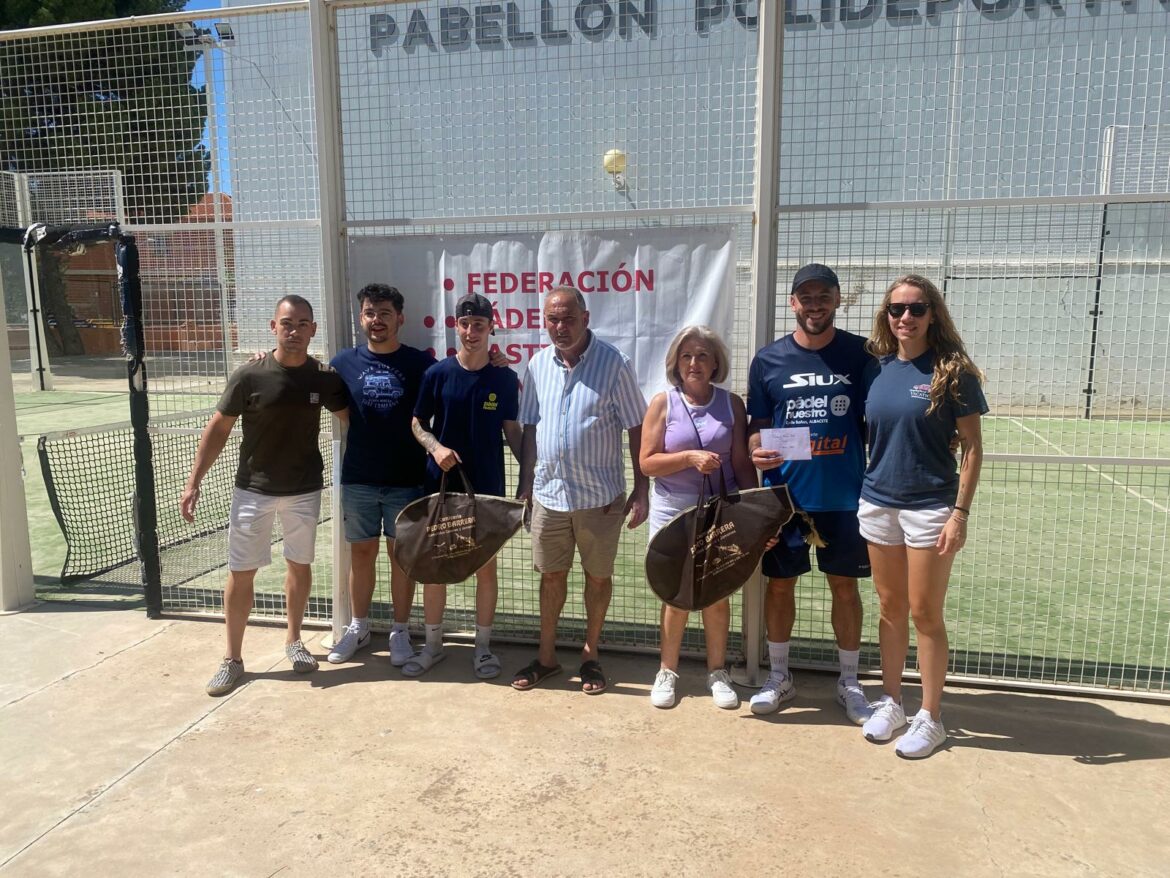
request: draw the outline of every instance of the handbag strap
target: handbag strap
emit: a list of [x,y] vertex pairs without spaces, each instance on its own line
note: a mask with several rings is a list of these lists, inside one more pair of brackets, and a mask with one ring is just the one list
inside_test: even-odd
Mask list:
[[[454,469],[458,471],[465,490],[464,492],[474,500],[475,496],[474,489],[468,477],[460,464],[456,463]],[[447,487],[448,471],[443,470],[441,476],[439,492],[440,496],[440,503],[445,502],[447,491]]]
[[[681,387],[676,386],[675,390],[679,397],[679,402],[687,414],[695,434],[700,450],[706,450],[695,420],[682,392]],[[703,473],[704,482],[701,488],[699,502],[701,506],[704,499],[704,488],[709,489],[709,495],[713,497],[715,493],[709,474]],[[728,495],[722,463],[719,468],[720,490],[719,495],[726,500]],[[717,388],[713,387],[712,402],[713,404]]]

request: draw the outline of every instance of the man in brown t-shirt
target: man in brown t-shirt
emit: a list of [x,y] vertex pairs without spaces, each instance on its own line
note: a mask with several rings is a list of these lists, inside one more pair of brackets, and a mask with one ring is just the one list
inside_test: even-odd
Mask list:
[[253,601],[253,582],[258,569],[271,563],[271,537],[274,520],[279,514],[284,537],[285,579],[288,625],[285,650],[296,672],[306,673],[316,669],[318,663],[302,643],[300,629],[311,588],[311,571],[320,506],[323,464],[318,445],[322,405],[344,420],[348,417],[348,396],[339,374],[306,353],[317,328],[310,303],[300,296],[287,295],[278,302],[270,327],[277,341],[272,355],[243,365],[234,371],[201,437],[180,505],[183,518],[193,523],[201,482],[223,449],[237,419],[241,417],[243,434],[231,508],[229,531],[229,570],[224,598],[227,652],[218,671],[207,686],[208,695],[225,695],[233,689],[243,674],[242,640]]

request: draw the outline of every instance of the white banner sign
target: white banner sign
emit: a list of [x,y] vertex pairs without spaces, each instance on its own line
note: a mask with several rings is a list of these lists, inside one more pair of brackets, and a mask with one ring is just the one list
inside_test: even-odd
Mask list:
[[349,270],[353,295],[368,282],[394,284],[405,296],[405,321],[400,337],[404,343],[433,351],[438,358],[455,352],[454,305],[460,297],[474,291],[487,297],[495,306],[496,344],[522,378],[532,355],[550,342],[543,327],[542,304],[547,291],[564,284],[578,288],[586,297],[592,331],[630,356],[646,397],[665,387],[664,364],[667,347],[680,328],[692,324],[706,324],[727,340],[731,331],[735,254],[730,227],[688,227],[608,231],[523,233],[487,237],[479,235],[357,237],[351,240]]

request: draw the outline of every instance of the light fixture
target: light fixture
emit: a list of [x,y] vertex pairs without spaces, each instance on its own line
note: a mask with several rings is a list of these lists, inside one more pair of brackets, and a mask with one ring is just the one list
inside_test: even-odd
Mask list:
[[606,151],[603,157],[603,167],[605,172],[611,175],[615,189],[624,194],[628,192],[628,184],[625,178],[625,172],[627,164],[627,158],[625,152],[617,148]]

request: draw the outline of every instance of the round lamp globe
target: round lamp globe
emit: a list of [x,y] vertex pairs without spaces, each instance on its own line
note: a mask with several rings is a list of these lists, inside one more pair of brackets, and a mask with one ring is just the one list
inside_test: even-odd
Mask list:
[[621,149],[611,149],[604,154],[603,161],[603,166],[606,173],[613,174],[617,174],[624,173],[626,166],[626,155]]

